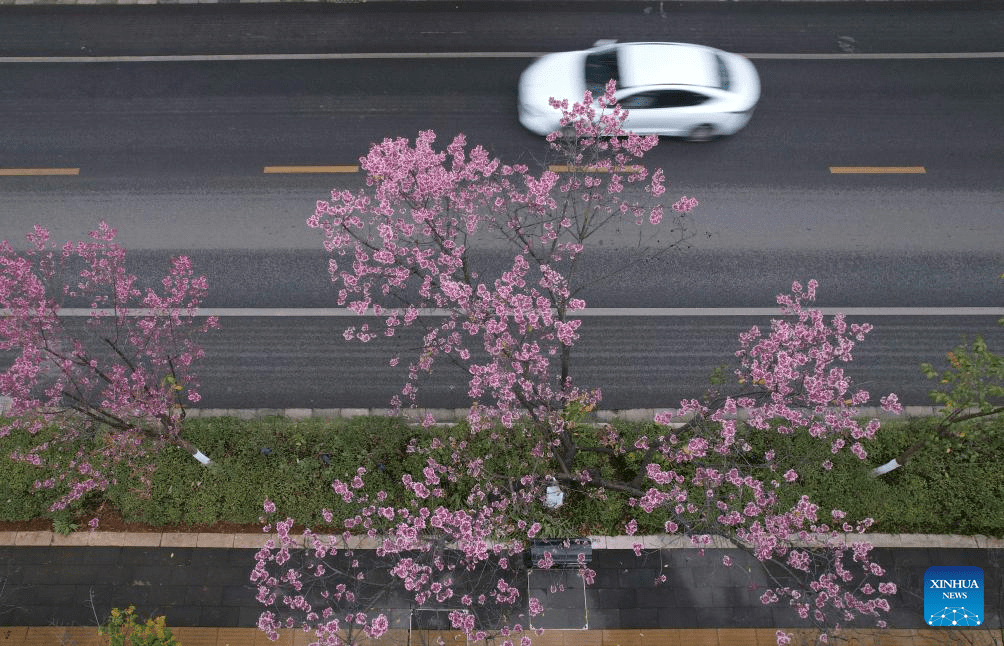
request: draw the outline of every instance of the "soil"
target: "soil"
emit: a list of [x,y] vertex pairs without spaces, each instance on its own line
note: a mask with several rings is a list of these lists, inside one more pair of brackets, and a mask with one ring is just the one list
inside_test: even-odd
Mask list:
[[[155,526],[143,523],[126,523],[117,510],[102,507],[97,512],[77,521],[83,531],[87,530],[87,521],[96,516],[99,520],[98,530],[105,532],[129,532],[152,533],[172,532],[195,533],[253,533],[258,534],[262,533],[262,526],[258,524],[221,523],[205,524]],[[28,521],[0,521],[0,531],[50,531],[54,528],[50,519],[36,519]],[[302,532],[303,527],[294,527],[293,532]]]

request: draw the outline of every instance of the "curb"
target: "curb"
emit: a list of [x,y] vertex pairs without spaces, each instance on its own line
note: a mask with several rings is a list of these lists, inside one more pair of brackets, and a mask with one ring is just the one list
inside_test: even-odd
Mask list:
[[[347,418],[359,416],[387,416],[393,414],[392,410],[384,408],[189,408],[185,410],[188,417],[196,418],[219,417],[234,417],[242,419],[254,419],[272,416],[284,417],[292,420]],[[679,410],[671,405],[666,407],[598,410],[592,414],[598,422],[609,422],[617,419],[636,422],[652,421],[659,412]],[[429,413],[439,423],[460,421],[466,419],[469,408],[403,408],[399,414],[410,421],[419,422]],[[878,407],[862,407],[858,409],[860,417],[888,419],[937,416],[942,407],[930,405],[903,406],[902,415],[891,414]],[[4,403],[0,397],[0,415],[5,411]]]

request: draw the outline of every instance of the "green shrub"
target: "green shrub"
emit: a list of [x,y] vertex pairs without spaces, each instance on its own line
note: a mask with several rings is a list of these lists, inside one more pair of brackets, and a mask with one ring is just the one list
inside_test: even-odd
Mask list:
[[[333,479],[350,480],[360,466],[367,470],[365,492],[389,491],[389,504],[399,505],[409,498],[400,486],[403,473],[420,473],[430,456],[445,465],[459,442],[468,442],[468,449],[484,458],[484,471],[515,479],[527,472],[530,451],[536,439],[531,429],[518,428],[471,436],[465,424],[424,429],[395,418],[361,417],[349,419],[320,420],[205,418],[186,420],[183,436],[214,460],[210,467],[203,466],[184,451],[172,446],[160,451],[149,487],[139,480],[127,464],[115,468],[116,483],[103,493],[93,492],[70,509],[54,513],[47,511],[60,489],[34,489],[34,483],[58,472],[58,463],[69,454],[52,453],[52,467],[41,468],[8,460],[0,486],[0,518],[7,520],[53,519],[58,532],[86,519],[86,512],[102,504],[116,508],[127,522],[142,522],[157,526],[223,522],[256,524],[266,497],[276,503],[278,514],[321,529],[324,523],[319,510],[326,508],[342,519],[357,511],[330,490]],[[1004,453],[1004,420],[979,420],[963,425],[949,438],[935,438],[935,418],[885,422],[874,440],[865,444],[870,457],[862,462],[846,451],[832,456],[826,444],[804,436],[757,432],[747,434],[755,455],[770,449],[802,468],[795,486],[782,488],[785,504],[792,504],[804,493],[824,509],[838,508],[848,513],[849,519],[874,518],[876,532],[961,533],[1004,534],[1004,471],[997,458]],[[628,519],[637,518],[640,534],[661,532],[666,515],[639,513],[624,493],[583,491],[567,486],[565,505],[554,511],[535,503],[524,520],[542,522],[545,535],[621,534]],[[587,451],[580,453],[581,465],[611,480],[631,480],[638,472],[637,458],[629,455],[612,458]],[[877,479],[870,476],[871,468],[898,455],[921,437],[929,438],[928,446],[904,466]],[[627,445],[642,437],[668,433],[654,423],[613,422]],[[456,483],[444,484],[450,504],[462,504],[479,481],[466,473]],[[15,433],[0,439],[2,455],[29,448],[38,439]],[[437,437],[443,446],[428,455],[407,451],[413,439],[424,445]],[[599,446],[598,433],[581,425],[575,431],[583,447]],[[673,465],[680,474],[690,475],[693,465]],[[829,458],[835,467],[829,472],[818,466]]]

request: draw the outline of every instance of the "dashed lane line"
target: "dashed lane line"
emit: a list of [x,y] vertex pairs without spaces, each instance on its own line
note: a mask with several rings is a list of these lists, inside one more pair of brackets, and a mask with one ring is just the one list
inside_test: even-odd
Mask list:
[[0,176],[72,176],[79,175],[80,168],[0,168]]
[[926,174],[926,170],[924,166],[829,166],[830,174]]

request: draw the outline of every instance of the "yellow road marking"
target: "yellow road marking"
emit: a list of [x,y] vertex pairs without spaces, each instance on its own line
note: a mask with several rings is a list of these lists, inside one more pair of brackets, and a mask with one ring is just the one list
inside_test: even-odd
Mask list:
[[354,173],[359,171],[358,165],[333,165],[331,166],[268,166],[264,167],[263,172],[267,174],[277,174],[284,173],[288,174],[303,173]]
[[[547,168],[551,171],[559,173],[566,172],[576,172],[599,173],[609,172],[609,169],[601,166],[580,166],[558,165],[551,165]],[[643,168],[640,166],[626,166],[617,172],[625,172],[629,173],[640,172]]]
[[926,169],[922,166],[829,166],[830,174],[926,174]]
[[0,168],[0,176],[40,176],[63,175],[79,175],[80,168]]

